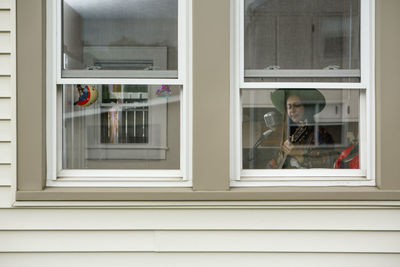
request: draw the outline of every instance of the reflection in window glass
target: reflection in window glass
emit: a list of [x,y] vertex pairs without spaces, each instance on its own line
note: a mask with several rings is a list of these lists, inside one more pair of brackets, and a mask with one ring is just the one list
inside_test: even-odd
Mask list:
[[[338,70],[348,70],[345,72],[333,72],[326,77],[351,77],[359,78],[360,60],[360,0],[245,0],[244,27],[244,46],[245,70],[325,70],[329,71]],[[296,73],[295,77],[302,77],[302,72]],[[307,77],[313,77],[309,73]]]
[[243,169],[289,169],[312,168],[336,168],[355,169],[359,168],[358,158],[359,104],[360,91],[352,89],[319,90],[315,89],[266,89],[264,90],[242,90],[242,119]]
[[61,86],[59,94],[62,98],[63,138],[62,149],[63,169],[179,169],[180,163],[180,94],[181,86],[158,85],[142,85],[100,84],[94,85],[75,84]]
[[116,144],[123,143],[148,143],[148,115],[149,111],[148,100],[148,85],[102,85],[102,101],[101,124],[101,143],[112,143]]
[[[117,0],[109,1],[87,0],[63,0],[63,70],[89,70],[93,71],[100,70],[177,70],[178,0],[165,0],[161,1],[151,0],[137,0],[133,1]],[[63,71],[64,78],[69,72]]]

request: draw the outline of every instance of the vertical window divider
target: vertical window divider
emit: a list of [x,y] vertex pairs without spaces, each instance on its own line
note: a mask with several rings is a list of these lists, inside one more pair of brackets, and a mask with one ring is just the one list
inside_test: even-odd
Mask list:
[[230,141],[231,150],[230,153],[230,174],[231,180],[239,181],[242,168],[242,156],[240,152],[242,145],[241,139],[238,135],[241,129],[241,111],[236,107],[240,106],[240,84],[243,83],[243,73],[241,73],[242,59],[242,51],[240,48],[241,36],[243,29],[243,25],[241,21],[240,1],[231,0],[230,4],[231,12],[230,18],[231,22],[231,43],[230,48],[231,64],[230,68],[231,86],[230,102],[231,100],[230,111],[230,130],[231,128]]
[[[59,71],[57,66],[59,62],[57,48],[59,45],[57,40],[57,36],[52,33],[57,32],[60,34],[59,23],[46,23],[46,44],[47,50],[46,59],[46,110],[56,110],[57,101],[56,90],[47,90],[49,88],[55,88],[57,77]],[[47,179],[52,180],[56,180],[58,168],[57,165],[57,159],[59,159],[57,148],[57,129],[55,123],[57,120],[55,112],[46,112],[46,135],[46,142],[47,172]],[[57,9],[59,0],[55,1],[46,1],[46,8],[48,12],[46,12],[46,22],[51,21],[53,22],[58,21],[57,16]]]

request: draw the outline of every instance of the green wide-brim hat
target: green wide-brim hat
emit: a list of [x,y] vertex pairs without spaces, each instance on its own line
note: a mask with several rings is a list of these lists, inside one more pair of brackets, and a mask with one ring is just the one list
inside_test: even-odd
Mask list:
[[270,97],[273,104],[279,112],[283,114],[285,112],[286,101],[288,97],[294,95],[299,97],[303,105],[308,106],[315,105],[315,110],[314,114],[321,112],[324,108],[326,104],[325,98],[319,90],[315,89],[277,89],[271,93]]

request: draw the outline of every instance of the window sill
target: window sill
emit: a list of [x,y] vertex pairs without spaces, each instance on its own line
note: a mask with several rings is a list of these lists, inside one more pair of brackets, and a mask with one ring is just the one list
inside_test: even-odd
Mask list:
[[45,208],[106,208],[153,209],[228,209],[277,209],[325,209],[369,209],[394,209],[398,210],[400,206],[400,201],[255,201],[183,201],[98,201],[16,201],[13,205],[14,208],[34,208],[38,207]]
[[17,201],[269,201],[271,200],[278,201],[379,201],[400,200],[400,189],[396,190],[382,190],[376,187],[290,187],[256,188],[232,188],[228,191],[195,191],[190,188],[111,188],[66,188],[46,188],[40,191],[16,191],[16,197]]

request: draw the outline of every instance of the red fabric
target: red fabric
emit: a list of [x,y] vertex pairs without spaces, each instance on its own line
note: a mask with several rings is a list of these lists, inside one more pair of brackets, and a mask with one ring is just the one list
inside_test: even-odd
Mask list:
[[[342,161],[348,156],[353,149],[354,147],[354,145],[352,145],[348,147],[341,153],[336,161],[334,168],[341,168]],[[358,153],[349,161],[348,162],[348,168],[354,169],[358,169],[359,167],[359,155]]]

